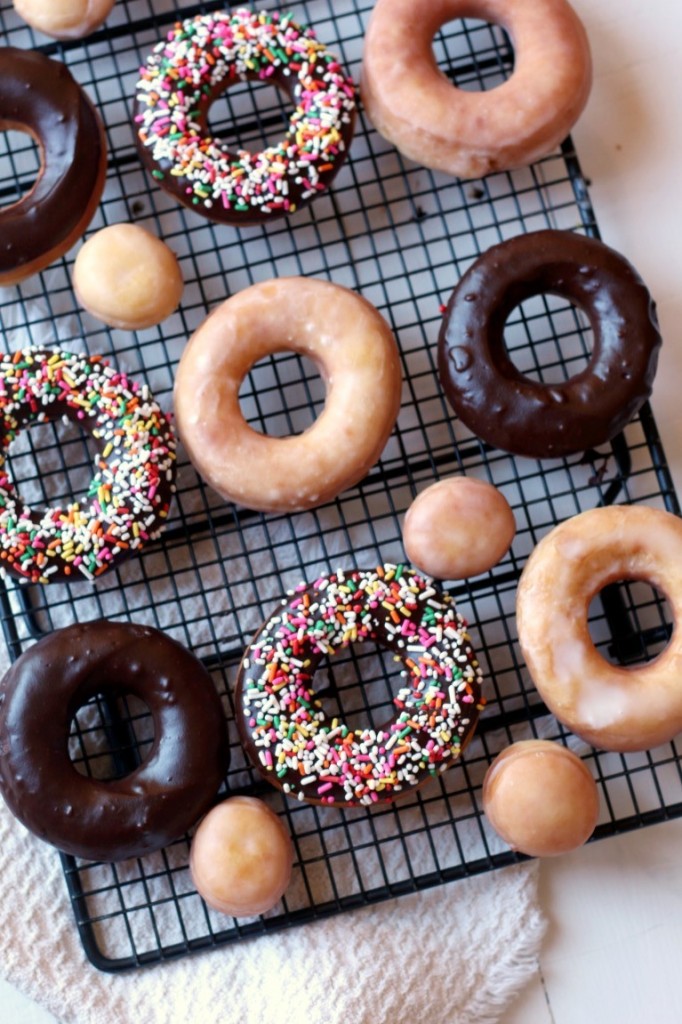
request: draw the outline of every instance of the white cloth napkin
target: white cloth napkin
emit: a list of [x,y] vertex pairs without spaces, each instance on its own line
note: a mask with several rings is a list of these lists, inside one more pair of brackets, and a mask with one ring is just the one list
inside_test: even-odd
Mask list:
[[56,852],[26,832],[2,804],[0,811],[0,944],[0,969],[8,980],[67,1024],[338,1024],[379,1024],[387,1020],[455,1024],[493,1024],[534,972],[545,923],[537,905],[537,864],[526,864],[458,882],[323,921],[158,966],[117,975],[101,974],[86,961],[76,930]]

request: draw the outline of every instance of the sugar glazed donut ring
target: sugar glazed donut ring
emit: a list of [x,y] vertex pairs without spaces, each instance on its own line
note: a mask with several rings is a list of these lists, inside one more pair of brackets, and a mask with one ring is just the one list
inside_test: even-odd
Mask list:
[[[341,571],[295,589],[259,631],[244,655],[237,683],[237,721],[243,746],[265,778],[287,794],[312,803],[355,806],[390,800],[423,784],[457,760],[473,734],[481,707],[481,671],[465,625],[451,597],[436,590],[430,580],[403,566],[388,565],[372,570]],[[328,718],[313,689],[313,677],[322,659],[360,640],[373,640],[393,652],[404,667],[407,681],[394,697],[395,713],[379,730],[368,727],[351,731],[344,722]]]
[[[35,347],[0,357],[0,569],[23,582],[39,583],[80,579],[93,580],[159,535],[165,522],[175,484],[175,441],[171,426],[145,385],[138,385],[97,357]],[[18,433],[32,424],[53,421],[61,417],[78,424],[98,441],[100,449],[89,490],[83,500],[38,512],[26,507],[6,470],[6,454]]]
[[0,130],[26,131],[39,146],[41,165],[35,184],[19,201],[0,209],[0,286],[14,284],[39,271],[65,253],[82,235],[97,209],[104,186],[106,171],[106,143],[100,118],[84,92],[65,66],[40,54],[4,46],[0,51]]
[[[227,771],[229,749],[220,698],[205,668],[189,651],[157,630],[143,626],[102,620],[57,630],[27,650],[10,669],[0,685],[0,790],[10,810],[35,834],[69,854],[91,860],[115,861],[142,855],[164,847],[184,833],[208,810]],[[137,697],[147,705],[152,717],[155,737],[141,764],[128,775],[108,782],[85,776],[76,771],[67,751],[73,715],[97,694]]]
[[[360,91],[366,111],[375,128],[404,155],[429,168],[467,179],[528,164],[549,153],[565,138],[585,106],[591,86],[591,60],[585,29],[566,0],[377,0],[366,34]],[[432,49],[433,37],[445,23],[458,18],[480,18],[505,28],[514,46],[514,71],[506,82],[487,91],[471,92],[456,88],[437,66]]]
[[[517,600],[517,620],[520,645],[532,679],[546,704],[562,723],[596,747],[620,751],[646,750],[671,740],[682,728],[682,633],[678,627],[682,611],[682,520],[669,513],[643,506],[600,507],[567,520],[542,539],[531,555],[521,577]],[[675,628],[667,646],[654,660],[638,667],[625,668],[609,664],[593,645],[588,628],[588,608],[593,597],[608,584],[623,580],[642,580],[663,592],[671,607]]]
[[[625,427],[651,393],[661,341],[654,303],[638,273],[623,257],[599,241],[570,232],[548,230],[515,237],[489,249],[467,271],[451,295],[440,334],[438,364],[442,386],[457,415],[482,441],[514,454],[538,458],[571,455],[606,443]],[[531,296],[551,293],[565,298],[587,314],[594,335],[593,350],[585,368],[564,383],[546,384],[523,375],[514,365],[506,349],[504,335],[506,321],[511,311]]]
[[[181,358],[174,387],[177,430],[198,472],[226,499],[259,511],[296,511],[323,504],[363,478],[379,457],[395,423],[400,404],[401,374],[397,345],[386,322],[372,305],[350,290],[319,279],[281,278],[252,286],[228,299],[195,332]],[[249,427],[239,405],[239,387],[251,367],[260,360],[279,351],[295,351],[315,362],[328,388],[325,408],[310,428],[298,436],[269,437]]]
[[[141,72],[136,101],[137,144],[142,160],[162,187],[183,204],[216,222],[253,225],[297,210],[329,186],[343,162],[353,134],[356,102],[354,84],[324,45],[316,41],[313,30],[296,26],[289,14],[259,13],[239,7],[235,12],[200,15],[177,23],[151,54]],[[256,154],[242,150],[234,153],[209,132],[207,118],[212,101],[236,82],[250,80],[266,81],[288,93],[296,106],[283,141]]]

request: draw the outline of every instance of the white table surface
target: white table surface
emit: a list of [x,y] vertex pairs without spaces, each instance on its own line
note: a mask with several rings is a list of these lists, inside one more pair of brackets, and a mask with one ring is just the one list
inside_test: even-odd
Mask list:
[[[682,216],[682,46],[682,4],[677,0],[573,0],[591,38],[596,78],[590,102],[574,133],[583,168],[593,182],[591,192],[604,240],[627,256],[636,265],[657,300],[664,340],[653,404],[678,491],[682,493],[682,262],[678,253]],[[591,844],[569,856],[541,864],[541,901],[551,924],[534,981],[503,1017],[504,1024],[632,1024],[655,1020],[660,1024],[678,1024],[682,1019],[682,974],[678,962],[682,939],[682,820]],[[0,980],[0,1019],[8,1024],[47,1024],[54,1019]]]

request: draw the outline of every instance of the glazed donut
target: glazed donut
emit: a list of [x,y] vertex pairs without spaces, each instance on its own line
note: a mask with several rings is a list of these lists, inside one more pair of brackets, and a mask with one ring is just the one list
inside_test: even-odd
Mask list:
[[[175,478],[175,441],[171,426],[146,386],[134,383],[100,359],[54,349],[29,348],[0,357],[0,571],[15,577],[21,582],[42,583],[86,578],[90,582],[159,535],[167,517]],[[100,450],[87,496],[66,506],[37,511],[25,506],[5,466],[8,449],[19,432],[32,424],[53,421],[62,417],[78,424],[98,441]]]
[[[157,630],[137,625],[102,620],[57,630],[27,650],[9,670],[0,685],[0,789],[9,808],[27,828],[65,853],[91,860],[117,861],[150,853],[178,838],[208,810],[227,771],[229,749],[220,699],[208,673],[189,651]],[[137,697],[149,707],[154,729],[153,742],[140,765],[125,777],[106,782],[76,772],[67,750],[73,715],[97,694]]]
[[[282,606],[262,627],[246,650],[239,672],[236,694],[237,722],[243,746],[263,776],[286,794],[313,803],[348,807],[390,800],[415,789],[457,760],[473,734],[481,707],[481,671],[464,623],[449,595],[439,592],[430,581],[405,566],[385,565],[372,570],[337,571],[310,584],[302,583],[282,601]],[[408,680],[394,697],[395,713],[379,730],[369,727],[351,731],[343,721],[328,718],[312,687],[314,674],[323,658],[361,640],[373,640],[395,653]]]
[[14,130],[27,132],[39,146],[41,165],[37,179],[30,191],[12,205],[0,208],[0,286],[15,284],[42,269],[65,253],[80,238],[96,211],[104,186],[106,171],[106,143],[100,118],[84,92],[65,66],[40,54],[3,46],[0,50],[0,130]]
[[[519,642],[531,677],[547,706],[564,725],[596,747],[619,751],[645,750],[671,740],[682,728],[682,632],[677,628],[682,612],[682,577],[679,572],[682,556],[682,521],[672,514],[644,506],[599,507],[565,521],[544,537],[533,551],[522,574],[517,595],[517,618]],[[588,628],[588,610],[592,598],[611,582],[640,579],[661,591],[668,600],[676,627],[666,648],[656,659],[639,667],[625,668],[609,664],[593,645]]]
[[[456,287],[448,305],[439,338],[438,369],[444,392],[459,418],[483,441],[513,454],[538,458],[565,456],[604,444],[622,430],[651,394],[661,340],[654,304],[638,273],[623,257],[599,241],[570,232],[548,230],[518,236],[491,248],[470,267]],[[586,368],[562,384],[544,384],[517,371],[505,347],[504,333],[507,316],[528,297],[542,294],[560,295],[586,313],[594,334],[593,350]]]
[[[355,128],[355,87],[333,55],[316,39],[313,30],[295,25],[290,14],[255,12],[242,7],[232,12],[199,15],[175,24],[165,40],[157,45],[148,59],[137,86],[135,122],[137,145],[142,161],[162,187],[178,201],[214,221],[232,224],[256,224],[296,211],[329,186],[344,160]],[[208,115],[212,101],[237,81],[262,80],[286,92],[296,106],[283,141],[256,154],[243,150],[233,152],[208,130]]]
[[[214,311],[193,335],[181,358],[175,382],[175,412],[178,432],[196,469],[224,498],[255,510],[292,512],[323,504],[363,478],[378,459],[394,425],[400,407],[401,375],[397,346],[388,325],[374,307],[352,291],[325,281],[301,278],[284,278],[257,284],[231,297]],[[325,409],[309,429],[298,436],[269,437],[249,427],[239,407],[239,387],[251,367],[265,357],[284,350],[300,353],[315,362],[328,388]]]
[[14,0],[15,10],[30,26],[55,39],[68,39],[81,38],[91,33],[103,23],[113,8],[114,0]]
[[[377,0],[366,33],[360,91],[368,116],[379,133],[408,157],[429,168],[467,179],[528,164],[548,154],[566,137],[585,106],[591,87],[591,60],[585,29],[566,0]],[[482,92],[471,92],[456,88],[437,66],[432,49],[433,36],[446,22],[460,18],[479,18],[505,28],[514,46],[514,71],[501,86]]]

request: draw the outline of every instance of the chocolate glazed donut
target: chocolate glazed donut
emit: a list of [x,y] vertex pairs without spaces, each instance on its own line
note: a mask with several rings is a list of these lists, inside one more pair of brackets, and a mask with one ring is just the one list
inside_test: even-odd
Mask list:
[[[194,656],[179,644],[153,628],[101,620],[58,630],[35,644],[15,662],[0,685],[0,789],[9,808],[28,829],[66,853],[92,860],[114,861],[145,854],[165,846],[190,828],[210,806],[227,769],[229,751],[222,705],[208,673]],[[96,694],[136,696],[150,708],[154,728],[154,740],[141,765],[124,778],[104,782],[79,774],[68,756],[68,739],[73,715]]]
[[[464,275],[451,297],[440,334],[438,360],[440,378],[447,397],[460,419],[485,442],[514,454],[539,458],[565,456],[604,444],[624,428],[651,393],[661,341],[654,304],[638,273],[623,257],[599,241],[568,232],[548,230],[515,237],[488,250]],[[504,330],[509,313],[529,297],[548,293],[564,297],[587,314],[594,336],[593,351],[585,369],[564,383],[547,385],[526,377],[515,367],[505,347]]]
[[4,46],[0,51],[0,130],[26,131],[40,148],[41,167],[35,184],[22,199],[0,210],[0,285],[13,284],[42,269],[69,249],[85,230],[99,203],[106,174],[106,144],[100,118],[81,88],[64,65],[35,52]]

